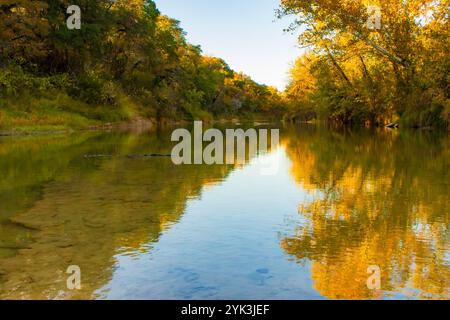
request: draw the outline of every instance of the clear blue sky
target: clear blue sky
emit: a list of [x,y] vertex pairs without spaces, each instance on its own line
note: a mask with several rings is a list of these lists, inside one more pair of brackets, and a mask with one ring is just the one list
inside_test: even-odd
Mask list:
[[223,58],[234,70],[248,74],[257,82],[278,87],[283,90],[287,80],[287,75],[290,65],[301,52],[297,45],[297,35],[288,34],[282,31],[291,21],[287,18],[276,20],[275,11],[279,4],[280,0],[155,0],[159,10],[164,14],[181,21],[181,26],[187,33],[188,42],[200,46],[205,54]]

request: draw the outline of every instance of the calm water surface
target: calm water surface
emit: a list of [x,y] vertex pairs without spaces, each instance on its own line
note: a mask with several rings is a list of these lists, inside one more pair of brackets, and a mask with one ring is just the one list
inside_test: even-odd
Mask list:
[[[128,157],[135,154],[171,153],[170,130],[139,132],[102,132],[55,136],[0,138],[0,298],[5,299],[271,299],[424,299],[431,298],[450,299],[450,139],[445,133],[355,130],[334,130],[308,126],[282,128],[280,148],[253,158],[244,166],[174,166],[169,158]],[[66,268],[71,265],[81,266],[81,291],[69,291],[66,286]],[[279,157],[280,165],[278,175],[263,177],[258,157]],[[382,290],[367,289],[367,268],[371,265],[380,266],[382,274]],[[109,155],[87,159],[85,155]]]

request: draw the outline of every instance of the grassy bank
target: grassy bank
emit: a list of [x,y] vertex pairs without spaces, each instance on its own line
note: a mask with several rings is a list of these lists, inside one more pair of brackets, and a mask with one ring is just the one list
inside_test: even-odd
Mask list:
[[120,99],[118,104],[114,106],[102,105],[91,105],[74,99],[63,92],[54,91],[38,97],[32,95],[28,93],[20,95],[19,97],[8,97],[0,101],[0,132],[7,133],[18,133],[48,131],[62,131],[86,129],[92,127],[135,120],[140,118],[146,116],[138,104],[134,103],[130,98],[124,97]]
[[75,131],[79,130],[115,128],[130,125],[134,127],[141,126],[147,127],[158,123],[163,124],[186,123],[195,120],[201,120],[205,122],[241,122],[266,120],[270,118],[268,114],[244,113],[215,116],[206,112],[196,116],[179,114],[175,117],[164,117],[157,120],[157,111],[142,104],[131,97],[121,94],[117,96],[117,102],[113,105],[94,105],[83,102],[71,97],[63,91],[51,90],[45,93],[32,94],[28,92],[15,96],[9,96],[0,100],[0,136],[11,135],[25,135]]

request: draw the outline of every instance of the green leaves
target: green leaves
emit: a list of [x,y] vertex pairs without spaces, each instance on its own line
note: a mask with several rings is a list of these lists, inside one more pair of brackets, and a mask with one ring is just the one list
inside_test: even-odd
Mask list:
[[[101,105],[116,106],[126,103],[127,109],[138,108],[140,110],[130,110],[129,114],[142,115],[155,115],[159,117],[182,117],[190,119],[207,119],[212,115],[257,112],[268,112],[271,104],[281,101],[279,93],[256,83],[246,76],[234,73],[224,61],[218,58],[203,56],[200,47],[189,44],[186,40],[184,31],[176,20],[160,14],[154,2],[150,0],[74,0],[20,1],[4,1],[0,6],[0,43],[8,43],[7,47],[0,53],[7,61],[7,65],[20,60],[21,70],[13,76],[9,71],[0,73],[0,85],[7,94],[16,94],[22,89],[33,91],[37,94],[46,88],[57,88],[65,91],[73,98],[93,106]],[[81,10],[81,30],[69,30],[66,25],[68,5],[78,5]],[[54,84],[56,78],[65,80]]]

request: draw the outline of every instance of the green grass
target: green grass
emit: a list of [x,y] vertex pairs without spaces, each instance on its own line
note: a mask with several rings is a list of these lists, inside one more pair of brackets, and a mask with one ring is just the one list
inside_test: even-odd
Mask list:
[[107,123],[113,123],[132,120],[140,117],[140,106],[130,98],[125,96],[120,98],[116,106],[98,105],[90,105],[86,103],[75,100],[64,93],[58,92],[51,92],[42,96],[36,97],[30,94],[21,94],[19,97],[13,96],[0,99],[0,131],[7,132],[25,132],[48,131],[79,130]]

